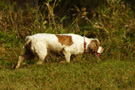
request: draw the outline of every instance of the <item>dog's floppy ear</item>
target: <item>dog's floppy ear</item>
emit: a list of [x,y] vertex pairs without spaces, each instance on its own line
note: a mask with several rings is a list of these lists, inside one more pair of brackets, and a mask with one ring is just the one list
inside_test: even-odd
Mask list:
[[97,52],[99,47],[99,42],[96,40],[92,40],[89,45],[89,47],[90,51],[95,52]]

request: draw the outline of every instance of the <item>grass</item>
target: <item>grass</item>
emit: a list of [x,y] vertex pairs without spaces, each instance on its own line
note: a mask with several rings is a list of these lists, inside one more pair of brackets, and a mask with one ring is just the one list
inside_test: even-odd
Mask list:
[[42,66],[32,65],[15,70],[8,69],[4,69],[0,70],[0,89],[7,89],[24,90],[28,89],[33,90],[39,90],[43,89],[48,90],[56,90],[56,89],[60,90],[64,89],[65,90],[73,89],[86,90],[88,89],[93,90],[107,89],[111,90],[112,88],[113,90],[124,89],[133,90],[135,87],[135,62],[133,61],[124,61],[110,60],[106,60],[108,61],[97,63],[93,63],[90,61],[84,61],[76,62],[76,61],[69,63],[71,64],[63,63],[44,63]]
[[[134,62],[135,56],[135,25],[134,8],[122,0],[105,1],[105,3],[98,2],[98,4],[95,8],[92,4],[92,11],[87,11],[90,10],[86,7],[79,8],[76,4],[72,9],[72,14],[66,11],[70,8],[60,9],[63,13],[64,11],[68,13],[67,15],[63,16],[59,13],[61,17],[57,16],[57,11],[62,4],[61,0],[58,2],[49,2],[43,3],[49,6],[43,6],[35,8],[25,7],[25,10],[20,8],[15,9],[15,4],[10,4],[4,1],[0,1],[0,89],[9,90],[24,90],[28,89],[33,90],[79,90],[88,90],[86,89],[95,90],[134,90],[135,88],[135,60]],[[21,65],[20,69],[14,70],[13,68],[17,60],[19,55],[23,53],[24,40],[27,35],[31,35],[36,33],[75,33],[91,37],[92,36],[97,37],[101,41],[101,45],[105,48],[101,58],[97,58],[92,55],[86,54],[72,58],[71,63],[68,64],[63,58],[53,54],[49,54],[43,65],[39,66],[36,65],[37,58],[31,61],[26,61]],[[94,1],[95,4],[98,1]],[[72,20],[68,22],[68,20]]]

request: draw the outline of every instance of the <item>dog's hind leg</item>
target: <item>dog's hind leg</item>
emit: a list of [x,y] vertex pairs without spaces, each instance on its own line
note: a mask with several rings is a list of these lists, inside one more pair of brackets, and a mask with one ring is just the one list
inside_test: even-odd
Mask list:
[[38,60],[37,64],[40,65],[43,63],[47,55],[47,48],[44,46],[40,45],[40,48],[43,48],[39,50],[38,51],[37,55],[39,60]]
[[15,67],[15,69],[19,68],[22,61],[23,63],[24,59],[24,56],[19,56],[18,62],[17,63]]
[[19,68],[21,63],[25,60],[29,58],[29,56],[24,54],[25,55],[19,56],[18,61],[15,67],[15,69],[18,69]]
[[18,61],[14,68],[16,69],[19,68],[21,63],[25,60],[29,60],[34,59],[35,55],[31,52],[32,51],[26,50],[24,54],[25,55],[19,56]]
[[38,57],[39,59],[37,63],[39,65],[41,65],[44,61],[47,54],[47,50],[43,51],[45,52],[38,53]]

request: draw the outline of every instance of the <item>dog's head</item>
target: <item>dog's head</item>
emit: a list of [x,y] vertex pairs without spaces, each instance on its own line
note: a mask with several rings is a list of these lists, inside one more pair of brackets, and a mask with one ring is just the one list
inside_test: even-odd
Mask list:
[[99,45],[99,40],[97,39],[93,39],[90,41],[89,48],[90,52],[94,54],[95,54],[95,55],[100,57],[102,52],[104,51],[104,48]]

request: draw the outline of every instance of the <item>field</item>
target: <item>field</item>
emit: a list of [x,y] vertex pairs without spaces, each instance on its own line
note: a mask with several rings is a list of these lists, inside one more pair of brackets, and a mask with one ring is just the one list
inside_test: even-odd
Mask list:
[[26,67],[22,67],[22,68],[16,70],[8,69],[4,69],[0,70],[0,89],[11,90],[57,90],[55,89],[60,90],[85,90],[89,89],[90,90],[102,90],[100,89],[107,90],[105,89],[114,90],[134,90],[135,88],[135,62],[133,61],[123,61],[111,60],[107,60],[105,61],[99,61],[101,62],[93,61],[94,62],[88,61],[76,61],[69,63],[71,64],[63,63],[58,63],[54,62],[50,63],[46,63],[41,66],[34,65],[30,65]]
[[[46,2],[48,0],[41,0],[45,1],[43,5],[35,7],[16,8],[16,3],[8,3],[4,0],[0,2],[0,90],[134,90],[135,88],[135,12],[134,3],[129,3],[133,0],[126,1],[128,0],[111,0],[113,1],[103,0],[104,3],[97,0],[90,0],[94,3],[89,4],[90,8],[86,7],[78,7],[74,0],[73,1],[75,5],[66,1],[67,3],[63,5],[63,0],[60,0],[57,2],[54,0]],[[28,61],[24,61],[19,69],[14,69],[14,66],[17,62],[18,56],[23,54],[24,50],[23,51],[24,40],[27,35],[32,35],[36,33],[52,33],[56,34],[67,33],[75,33],[83,36],[90,37],[95,37],[99,39],[101,43],[101,46],[105,49],[103,53],[101,58],[96,57],[88,53],[86,54],[76,56],[72,56],[71,63],[67,63],[61,54],[55,54],[53,53],[48,55],[43,65],[36,65],[37,59],[36,57],[34,60]],[[63,14],[59,13],[60,10]],[[78,3],[82,1],[78,0]],[[72,5],[67,7],[66,5]],[[86,2],[82,4],[89,3]]]

